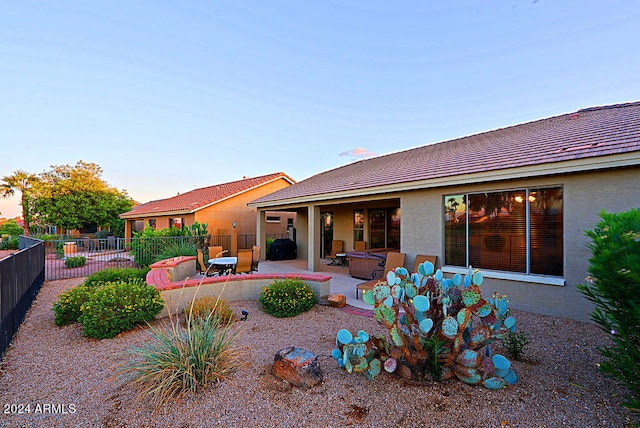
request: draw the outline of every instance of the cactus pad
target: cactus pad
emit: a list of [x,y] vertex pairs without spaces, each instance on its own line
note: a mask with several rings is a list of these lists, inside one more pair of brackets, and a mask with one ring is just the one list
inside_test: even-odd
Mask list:
[[421,332],[425,333],[425,334],[430,332],[433,326],[433,320],[429,318],[423,318],[419,323],[419,327]]
[[453,317],[452,316],[448,316],[443,320],[442,325],[442,333],[449,338],[452,338],[456,336],[458,331],[458,324],[457,320]]
[[509,384],[513,384],[517,383],[518,379],[518,376],[516,372],[512,370],[509,370],[508,374],[505,377],[504,375],[504,380]]
[[390,287],[385,283],[380,282],[374,286],[373,291],[373,296],[376,301],[382,301],[387,298],[390,294]]
[[462,300],[465,306],[469,307],[473,306],[479,302],[482,297],[479,289],[476,285],[475,287],[469,287],[463,290],[462,290],[461,294]]
[[391,325],[395,323],[396,319],[396,314],[394,310],[390,307],[385,305],[381,305],[374,308],[374,317],[377,321],[385,323],[387,325]]
[[483,276],[480,271],[475,271],[472,277],[472,281],[474,285],[478,286],[482,284],[483,282]]
[[400,283],[401,279],[400,278],[396,276],[395,272],[391,271],[389,271],[386,276],[386,280],[389,285],[392,286],[393,286]]
[[367,373],[370,378],[372,378],[380,374],[382,365],[381,361],[377,358],[374,358],[369,364],[368,370]]
[[425,261],[418,266],[418,272],[424,276],[432,275],[434,272],[434,264],[428,261]]
[[483,385],[488,389],[492,390],[496,390],[504,388],[506,385],[506,381],[500,377],[492,377],[483,381]]
[[394,372],[397,367],[397,361],[395,358],[391,357],[384,361],[384,370],[390,373]]
[[391,338],[394,344],[399,347],[403,346],[403,341],[396,327],[395,326],[391,328],[390,333]]
[[500,354],[497,354],[492,357],[492,361],[495,368],[498,369],[509,369],[511,365],[511,364],[507,358]]
[[405,289],[406,297],[410,299],[414,298],[417,294],[418,291],[416,286],[412,283],[408,283],[405,285]]
[[365,291],[362,296],[362,301],[369,305],[374,305],[376,301],[375,301],[374,297],[373,290],[365,290]]
[[511,331],[515,331],[515,329],[516,321],[514,317],[510,316],[511,317],[507,317],[503,322],[504,326]]
[[429,310],[430,306],[430,302],[428,297],[423,295],[418,295],[413,298],[413,304],[416,310],[416,311],[425,312]]
[[453,284],[455,287],[459,287],[462,283],[462,276],[458,273],[457,273],[453,276],[452,280]]
[[337,334],[337,345],[342,344],[349,344],[353,341],[353,337],[350,331],[345,329],[341,329]]

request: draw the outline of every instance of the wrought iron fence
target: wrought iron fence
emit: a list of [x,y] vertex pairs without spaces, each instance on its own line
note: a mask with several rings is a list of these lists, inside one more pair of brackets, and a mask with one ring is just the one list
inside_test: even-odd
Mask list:
[[[176,245],[193,245],[198,237],[178,236],[176,237],[145,237],[123,238],[110,237],[104,238],[71,238],[60,240],[50,240],[45,242],[45,264],[46,280],[54,280],[83,277],[108,268],[122,268],[129,267],[136,268],[148,266],[162,256],[163,252]],[[231,236],[209,236],[209,245],[221,245],[226,249],[230,248]],[[73,257],[80,257],[84,258],[79,267],[69,267],[69,260]]]
[[39,240],[20,236],[19,251],[0,261],[0,358],[2,357],[11,340],[18,329],[33,301],[41,288],[45,278],[44,253],[44,242]]

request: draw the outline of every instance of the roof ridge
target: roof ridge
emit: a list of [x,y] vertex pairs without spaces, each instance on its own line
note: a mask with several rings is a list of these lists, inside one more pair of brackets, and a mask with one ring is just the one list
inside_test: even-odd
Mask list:
[[640,101],[636,101],[634,102],[630,102],[614,104],[601,106],[594,106],[581,109],[579,109],[576,113],[595,111],[622,108],[626,108],[640,105]]
[[[394,155],[400,153],[408,152],[422,149],[427,146],[434,147],[459,141],[471,139],[494,133],[511,129],[521,129],[542,122],[548,122],[566,117],[576,117],[578,113],[623,108],[627,108],[636,106],[640,106],[640,101],[631,102],[600,106],[591,107],[579,109],[573,112],[568,112],[542,118],[535,119],[525,122],[496,128],[472,134],[431,143],[423,144],[419,146],[393,152],[375,157],[377,158]],[[368,158],[357,161],[364,162],[372,158]],[[357,163],[355,162],[347,165],[351,165]]]
[[277,177],[278,176],[287,175],[283,172],[277,172],[275,173],[266,174],[262,175],[253,177],[242,176],[244,178],[226,182],[214,184],[194,189],[187,191],[183,195],[188,193],[197,191],[211,188],[225,185],[224,186],[236,183],[242,182],[246,180],[257,180],[271,176]]

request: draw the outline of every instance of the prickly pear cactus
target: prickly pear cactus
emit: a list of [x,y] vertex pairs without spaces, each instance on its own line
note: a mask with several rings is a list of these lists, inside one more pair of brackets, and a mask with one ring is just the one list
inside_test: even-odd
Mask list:
[[374,307],[374,318],[387,329],[390,337],[370,337],[365,331],[359,331],[355,337],[347,330],[339,330],[336,341],[336,348],[332,353],[338,364],[349,372],[364,372],[371,380],[383,370],[414,380],[443,380],[455,377],[469,384],[481,384],[490,389],[499,389],[516,382],[518,378],[507,358],[498,354],[492,355],[490,345],[506,336],[509,331],[515,331],[515,318],[509,315],[508,300],[496,293],[489,299],[483,298],[479,287],[483,281],[482,273],[471,268],[464,278],[459,273],[446,280],[440,270],[435,271],[432,263],[426,262],[418,266],[418,272],[410,274],[403,266],[388,273],[385,281],[364,292],[363,300]]

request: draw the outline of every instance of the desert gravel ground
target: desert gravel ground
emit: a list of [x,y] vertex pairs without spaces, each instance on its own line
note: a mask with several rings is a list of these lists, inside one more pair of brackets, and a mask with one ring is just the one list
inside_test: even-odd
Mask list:
[[[372,382],[362,375],[351,375],[340,369],[330,355],[337,331],[343,327],[355,332],[362,329],[370,333],[384,332],[372,318],[353,314],[342,309],[320,306],[293,318],[277,319],[261,312],[258,303],[253,301],[233,302],[234,310],[249,310],[248,321],[236,323],[240,330],[237,343],[247,364],[228,380],[168,405],[155,414],[146,402],[136,401],[136,390],[113,379],[115,365],[127,357],[126,350],[151,340],[146,329],[142,327],[109,340],[94,340],[83,337],[80,325],[55,327],[51,305],[59,293],[81,282],[83,278],[46,282],[0,366],[0,402],[3,412],[0,418],[0,426],[65,427],[277,427],[330,427],[351,426],[374,427],[622,427],[630,424],[632,413],[622,407],[624,388],[597,372],[596,366],[601,359],[595,347],[607,344],[608,338],[595,325],[515,311],[519,329],[527,332],[530,339],[524,361],[512,362],[520,377],[520,382],[497,392],[455,380],[439,383],[410,384],[392,375],[384,374]],[[301,390],[273,377],[271,369],[275,352],[289,346],[303,346],[318,355],[324,377],[323,383],[307,390]],[[20,407],[28,404],[32,413],[16,414]],[[153,325],[161,325],[165,321],[157,320]]]

